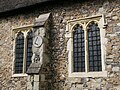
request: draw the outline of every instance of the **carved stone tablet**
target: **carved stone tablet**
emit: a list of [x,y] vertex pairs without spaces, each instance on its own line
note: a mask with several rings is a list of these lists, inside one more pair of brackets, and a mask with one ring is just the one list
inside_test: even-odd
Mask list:
[[33,41],[33,45],[38,48],[39,47],[42,45],[42,38],[40,36],[36,36]]

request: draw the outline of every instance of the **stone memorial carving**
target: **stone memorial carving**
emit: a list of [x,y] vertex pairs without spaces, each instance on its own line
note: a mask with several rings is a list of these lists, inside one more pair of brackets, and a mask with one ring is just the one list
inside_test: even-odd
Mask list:
[[[46,71],[42,68],[46,68],[45,67],[47,64],[49,60],[47,50],[48,52],[47,44],[48,46],[48,37],[50,37],[46,35],[48,35],[47,31],[48,32],[47,30],[50,28],[48,28],[49,24],[48,26],[48,21],[50,13],[45,14],[41,15],[36,19],[36,20],[33,27],[33,34],[34,32],[33,40],[33,44],[32,48],[33,54],[32,59],[31,57],[32,62],[27,71],[28,77],[34,77],[34,79],[32,83],[31,84],[31,80],[28,78],[27,86],[27,90],[42,90],[40,89],[41,87],[41,81],[42,83],[44,82],[46,77],[45,77],[48,72],[46,74]],[[44,39],[44,43],[43,41]]]
[[42,37],[38,36],[36,36],[33,41],[33,45],[38,48],[39,47],[41,46],[43,41],[42,42]]

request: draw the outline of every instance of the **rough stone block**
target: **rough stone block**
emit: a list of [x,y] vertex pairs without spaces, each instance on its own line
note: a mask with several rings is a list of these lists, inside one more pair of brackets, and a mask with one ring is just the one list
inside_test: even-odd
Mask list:
[[120,23],[117,23],[117,26],[120,26]]
[[46,13],[48,14],[44,14],[40,15],[37,19],[36,17],[36,20],[34,24],[34,27],[39,26],[43,26],[46,22],[48,19],[50,15],[50,13]]
[[120,86],[118,85],[119,86],[114,86],[114,90],[120,90]]
[[37,80],[39,83],[39,75],[34,75],[34,79],[35,83]]
[[0,46],[4,44],[6,42],[4,40],[0,40]]
[[43,74],[41,74],[41,81],[45,81],[45,75]]
[[118,18],[118,16],[113,16],[112,18],[113,20],[117,20]]
[[109,59],[113,59],[114,56],[112,55],[110,55],[105,58]]
[[98,13],[102,14],[105,13],[105,9],[103,7],[99,8],[99,9]]
[[78,88],[76,87],[71,87],[70,90],[78,90]]
[[107,65],[107,71],[112,71],[112,65]]
[[[115,26],[114,28],[113,26],[113,31],[116,32],[120,32],[120,26]],[[118,25],[119,25],[119,24],[118,23]]]
[[114,77],[114,73],[108,73],[109,78],[110,77]]
[[86,88],[84,89],[82,90],[90,90]]
[[108,84],[107,83],[106,88],[108,90],[111,88],[113,88],[113,85],[112,84]]
[[78,84],[77,86],[78,90],[82,90],[83,89],[83,85],[82,84]]
[[49,62],[49,58],[47,54],[45,53],[43,53],[43,63],[48,63]]
[[95,80],[99,83],[103,82],[102,81],[102,79],[100,78]]
[[118,72],[116,71],[120,71],[120,68],[118,67],[113,67],[112,70],[113,71]]
[[82,82],[81,78],[75,78],[71,77],[70,79],[69,77],[69,81],[72,83],[82,83]]
[[34,85],[33,90],[39,90],[40,86],[39,84],[41,83],[37,82],[34,82]]
[[31,82],[27,82],[27,90],[32,90],[32,86]]

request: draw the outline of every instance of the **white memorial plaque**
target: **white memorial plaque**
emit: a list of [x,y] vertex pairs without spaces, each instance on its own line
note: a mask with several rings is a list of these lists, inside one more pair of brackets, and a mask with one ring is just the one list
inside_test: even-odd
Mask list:
[[40,36],[36,36],[33,41],[33,45],[36,47],[40,47],[42,44],[42,38]]

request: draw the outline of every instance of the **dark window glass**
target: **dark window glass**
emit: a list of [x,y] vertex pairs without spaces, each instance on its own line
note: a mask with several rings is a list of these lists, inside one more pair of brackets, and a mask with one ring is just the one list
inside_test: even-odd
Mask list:
[[101,60],[101,51],[100,36],[100,30],[98,26],[98,25],[93,22],[91,23],[93,24],[89,25],[88,36],[88,41],[89,55],[89,71],[102,71]]
[[16,39],[15,52],[15,73],[22,73],[23,71],[23,63],[24,49],[24,34],[20,32],[20,34],[19,32]]
[[85,49],[84,44],[85,46],[84,41],[84,32],[82,28],[82,26],[81,28],[78,24],[77,27],[76,27],[74,32],[73,33],[73,49],[74,63],[73,62],[74,66],[74,72],[85,72]]
[[32,50],[33,37],[32,31],[30,31],[29,33],[28,31],[27,40],[27,55],[26,64],[26,68],[27,70],[30,65],[32,61],[31,62],[32,53],[33,55]]

